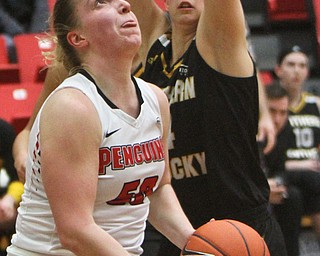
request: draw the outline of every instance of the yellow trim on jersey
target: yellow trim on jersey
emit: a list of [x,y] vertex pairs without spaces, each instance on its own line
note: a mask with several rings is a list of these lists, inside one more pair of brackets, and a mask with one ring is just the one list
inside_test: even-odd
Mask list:
[[305,92],[303,92],[301,96],[301,99],[299,103],[296,107],[289,107],[289,110],[294,113],[298,113],[305,107],[306,103],[306,97],[309,96],[310,96],[310,94]]
[[19,181],[14,181],[9,184],[7,194],[11,195],[14,199],[17,204],[20,203],[22,195],[24,191],[24,185]]
[[164,54],[164,52],[162,52],[160,57],[161,57],[162,64],[163,68],[163,73],[169,78],[173,77],[172,76],[172,75],[177,68],[182,64],[183,60],[182,58],[178,63],[176,63],[171,71],[172,72],[168,72],[167,70],[168,66],[165,59]]
[[144,73],[144,69],[142,65],[141,66],[140,65],[136,71],[135,71],[133,75],[136,77],[142,77],[140,76]]

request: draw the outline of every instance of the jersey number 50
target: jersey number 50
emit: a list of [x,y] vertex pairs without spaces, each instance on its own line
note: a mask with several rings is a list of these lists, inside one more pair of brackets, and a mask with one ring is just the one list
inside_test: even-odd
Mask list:
[[112,205],[123,205],[127,203],[131,205],[136,205],[141,204],[144,202],[144,198],[149,195],[153,193],[153,189],[156,185],[158,179],[158,175],[154,177],[149,177],[145,179],[144,179],[141,184],[141,180],[137,180],[127,183],[125,183],[119,195],[113,200],[107,202],[107,204]]

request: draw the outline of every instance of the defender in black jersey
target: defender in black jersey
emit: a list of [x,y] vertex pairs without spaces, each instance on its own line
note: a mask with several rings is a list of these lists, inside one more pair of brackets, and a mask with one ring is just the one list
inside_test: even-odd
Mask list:
[[[170,165],[173,186],[184,210],[194,227],[198,227],[213,218],[217,219],[228,218],[236,219],[246,223],[256,229],[265,239],[272,255],[287,255],[279,226],[271,217],[268,210],[269,187],[265,176],[260,167],[256,138],[259,114],[258,87],[254,64],[248,53],[245,35],[245,23],[240,1],[222,0],[192,1],[170,0],[166,1],[172,24],[172,32],[159,37],[163,20],[157,18],[157,12],[152,6],[151,1],[138,1],[130,0],[140,24],[145,41],[138,55],[146,57],[143,78],[156,84],[164,90],[169,100],[172,119],[170,147]],[[159,255],[179,255],[179,250],[173,248],[167,240],[161,248]],[[149,10],[154,22],[147,24]]]
[[[173,65],[172,70],[166,60],[170,59],[170,41],[165,34],[151,49],[149,53],[145,70],[143,77],[148,81],[153,81],[167,93],[171,107],[172,124],[171,133],[170,165],[174,186],[189,218],[197,226],[213,217],[217,218],[247,218],[246,213],[253,208],[266,209],[269,191],[265,176],[261,171],[256,146],[255,135],[257,131],[258,113],[258,97],[256,77],[242,78],[229,77],[218,72],[207,65],[197,50],[195,40],[193,40],[189,48],[179,61],[179,65]],[[189,196],[191,191],[196,192],[198,196]],[[158,59],[150,65],[151,59]],[[221,200],[223,196],[227,201]]]

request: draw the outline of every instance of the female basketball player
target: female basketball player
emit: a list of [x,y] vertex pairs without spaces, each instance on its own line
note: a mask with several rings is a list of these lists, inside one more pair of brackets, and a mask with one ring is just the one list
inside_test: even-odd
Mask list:
[[[29,134],[36,115],[40,107],[46,98],[68,75],[68,73],[62,65],[56,65],[55,67],[51,67],[48,69],[43,88],[40,94],[31,117],[25,128],[18,134],[14,144],[13,151],[15,164],[19,177],[20,181],[24,182],[25,178],[25,167]],[[266,105],[264,91],[261,83],[259,83],[259,114],[260,112],[258,131],[258,140],[262,140],[268,142],[263,152],[268,153],[273,148],[275,141],[275,130]],[[146,61],[137,55],[135,56],[140,58],[134,58],[132,68],[132,74],[139,77],[140,77],[143,70],[140,63]],[[170,19],[166,15],[166,19],[160,23],[157,23],[158,27],[162,27],[162,31],[166,31],[170,26]],[[158,3],[163,0],[157,0]],[[247,44],[250,45],[250,39]]]
[[58,40],[57,57],[72,74],[48,97],[38,113],[30,134],[25,190],[17,219],[16,233],[12,239],[12,244],[7,250],[9,256],[24,255],[116,255],[139,255],[143,252],[140,246],[144,237],[144,231],[150,201],[153,205],[149,217],[159,230],[181,249],[194,230],[181,209],[170,184],[170,177],[168,165],[167,142],[169,123],[169,110],[166,97],[160,89],[139,79],[131,77],[131,63],[141,43],[140,29],[127,1],[121,0],[98,1],[94,0],[57,0],[53,16],[53,27]]
[[[170,136],[169,161],[173,179],[172,185],[185,212],[193,226],[197,228],[213,218],[217,219],[232,218],[243,222],[256,229],[265,240],[272,256],[285,256],[286,252],[282,234],[279,225],[270,215],[268,211],[269,188],[265,176],[260,167],[256,137],[258,126],[259,107],[258,102],[258,87],[255,66],[249,53],[245,33],[245,20],[240,0],[166,0],[166,7],[170,17],[171,29],[168,34],[166,25],[168,21],[167,16],[152,0],[128,0],[139,21],[143,41],[138,55],[144,60],[144,79],[157,85],[165,91],[170,102],[170,110],[172,121]],[[159,255],[179,256],[180,251],[167,241],[160,249]]]

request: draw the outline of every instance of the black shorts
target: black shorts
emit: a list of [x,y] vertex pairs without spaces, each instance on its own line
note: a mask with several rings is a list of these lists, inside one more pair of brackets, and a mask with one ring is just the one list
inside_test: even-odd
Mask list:
[[303,204],[305,209],[305,213],[308,214],[316,213],[320,212],[320,173],[312,171],[287,171],[285,175],[286,182],[289,186],[293,186],[300,190],[303,198]]
[[[258,212],[259,217],[248,223],[247,224],[254,228],[264,239],[268,247],[270,252],[270,256],[286,256],[287,253],[284,240],[281,229],[277,221],[271,216],[266,212]],[[167,240],[164,236],[159,250],[158,256],[179,256],[181,252],[180,249],[175,246]],[[246,223],[245,219],[240,221]]]

